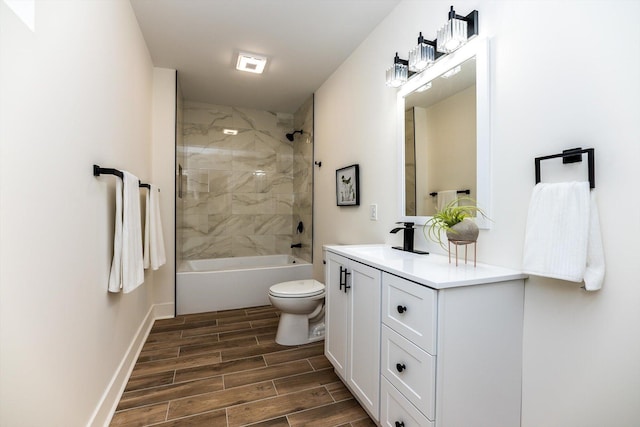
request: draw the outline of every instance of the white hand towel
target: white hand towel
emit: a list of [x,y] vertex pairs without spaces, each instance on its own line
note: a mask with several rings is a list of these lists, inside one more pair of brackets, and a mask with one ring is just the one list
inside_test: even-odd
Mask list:
[[122,180],[118,179],[116,181],[115,220],[113,257],[109,279],[108,290],[115,293],[120,292],[122,285],[122,276],[121,272],[122,266],[122,209],[123,184]]
[[599,219],[599,215],[597,207],[595,190],[591,190],[591,202],[589,239],[587,251],[587,259],[586,270],[584,276],[585,289],[588,291],[595,291],[601,289],[604,280],[605,270],[604,250],[603,247]]
[[144,249],[144,268],[151,268],[155,271],[166,262],[165,252],[159,201],[159,190],[155,185],[150,185],[150,189],[147,193],[146,200],[145,242]]
[[456,200],[457,196],[457,190],[445,190],[437,192],[437,205],[436,207],[438,212],[442,210],[455,200]]
[[523,269],[525,273],[575,282],[586,280],[585,287],[588,291],[600,289],[604,275],[604,262],[595,195],[590,193],[588,182],[568,182],[566,183],[541,183],[534,187],[528,212],[523,259]]
[[124,293],[131,292],[144,282],[142,230],[141,223],[139,179],[134,175],[123,170],[124,177],[123,182],[123,245],[122,256],[122,288]]

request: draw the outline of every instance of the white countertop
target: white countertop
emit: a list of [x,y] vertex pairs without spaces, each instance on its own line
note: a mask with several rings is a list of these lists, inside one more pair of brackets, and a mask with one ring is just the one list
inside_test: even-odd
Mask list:
[[520,271],[479,263],[474,268],[472,254],[473,249],[469,248],[471,259],[464,263],[464,248],[459,248],[458,267],[453,256],[450,264],[447,256],[433,254],[421,255],[394,249],[390,246],[377,244],[378,245],[325,245],[323,249],[370,266],[435,289],[443,289],[464,286],[468,286],[526,278],[527,276]]

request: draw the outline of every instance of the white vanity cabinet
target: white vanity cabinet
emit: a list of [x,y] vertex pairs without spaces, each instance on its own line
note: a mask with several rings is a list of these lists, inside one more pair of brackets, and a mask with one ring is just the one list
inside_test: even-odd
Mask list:
[[326,323],[325,346],[325,353],[339,375],[369,414],[377,420],[379,412],[379,371],[380,349],[380,318],[381,272],[382,271],[327,251],[325,272],[326,300],[325,319]]
[[[359,400],[381,426],[396,427],[516,427],[520,426],[524,275],[518,271],[485,265],[450,265],[446,257],[437,255],[421,256],[402,252],[380,245],[364,246],[326,246],[327,318],[326,355]],[[357,269],[366,272],[366,277],[378,277],[381,294],[376,298],[365,292],[353,292],[341,301],[340,283],[344,283],[345,269],[353,275]],[[367,380],[367,401],[359,395],[358,381],[364,384],[365,370],[357,372],[355,384],[349,370],[361,363],[366,363],[368,375],[374,375],[373,364],[378,363],[377,378]],[[379,413],[373,400],[375,387],[379,389]],[[358,279],[373,286],[375,279],[366,280],[353,276],[352,291]],[[335,323],[351,322],[345,333]],[[377,353],[374,349],[379,342]]]

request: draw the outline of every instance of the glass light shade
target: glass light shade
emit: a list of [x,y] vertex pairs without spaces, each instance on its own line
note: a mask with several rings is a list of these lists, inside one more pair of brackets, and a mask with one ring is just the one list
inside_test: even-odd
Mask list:
[[456,18],[451,18],[437,33],[437,51],[445,53],[450,53],[456,50],[464,44],[467,40],[467,22]]
[[393,63],[395,64],[386,70],[386,85],[390,87],[398,87],[405,83],[408,79],[408,69],[407,65],[400,63]]
[[413,71],[418,72],[422,71],[428,67],[434,62],[435,58],[435,51],[434,47],[428,44],[424,43],[420,43],[409,52],[409,70]]

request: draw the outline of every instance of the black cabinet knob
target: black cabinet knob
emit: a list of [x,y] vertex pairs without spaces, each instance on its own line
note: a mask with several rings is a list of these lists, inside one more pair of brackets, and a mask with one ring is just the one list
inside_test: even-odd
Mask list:
[[396,421],[395,423],[395,427],[404,427],[404,422]]
[[402,314],[403,313],[407,311],[407,307],[406,306],[398,305],[397,308],[398,313]]
[[401,373],[402,372],[406,369],[406,368],[405,364],[397,363],[396,366],[397,371]]

